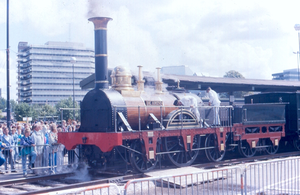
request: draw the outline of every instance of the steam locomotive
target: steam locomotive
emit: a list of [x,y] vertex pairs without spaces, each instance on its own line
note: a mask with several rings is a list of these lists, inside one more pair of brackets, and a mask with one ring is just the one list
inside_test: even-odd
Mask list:
[[[108,84],[107,57],[107,24],[112,19],[104,17],[89,18],[95,25],[95,88],[86,94],[81,104],[81,126],[78,132],[60,132],[58,136],[58,142],[63,144],[69,150],[79,146],[80,158],[87,161],[89,165],[96,168],[105,169],[107,164],[113,164],[116,154],[126,165],[130,164],[137,172],[146,172],[155,168],[158,163],[165,159],[179,167],[191,165],[196,159],[198,155],[205,155],[209,161],[219,161],[223,159],[226,151],[237,149],[242,156],[251,157],[258,151],[274,154],[278,151],[280,141],[285,140],[294,143],[295,147],[300,150],[298,108],[300,102],[298,93],[277,93],[259,94],[246,97],[244,105],[217,107],[220,123],[216,126],[212,126],[212,117],[214,110],[210,107],[206,107],[198,96],[190,93],[186,93],[181,91],[163,92],[159,68],[157,68],[157,80],[155,84],[155,90],[145,92],[141,66],[139,66],[139,73],[136,90],[131,86],[131,73],[123,67],[119,66],[114,69],[111,74],[112,84],[110,89]],[[182,98],[186,96],[197,98],[201,119],[200,122],[189,108],[173,105],[174,101]]]

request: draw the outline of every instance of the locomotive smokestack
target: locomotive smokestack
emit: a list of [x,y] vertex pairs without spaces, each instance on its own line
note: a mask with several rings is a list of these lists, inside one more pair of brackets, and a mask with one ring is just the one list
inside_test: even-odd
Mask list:
[[94,23],[94,27],[95,27],[94,31],[95,37],[95,89],[103,89],[108,88],[108,70],[107,55],[107,23],[113,19],[106,17],[92,17],[94,18],[89,18],[88,20]]

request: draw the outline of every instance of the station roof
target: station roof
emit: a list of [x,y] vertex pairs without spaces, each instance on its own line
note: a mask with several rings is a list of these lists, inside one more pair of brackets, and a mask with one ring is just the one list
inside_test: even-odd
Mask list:
[[[294,92],[300,89],[300,81],[273,80],[249,79],[232,78],[216,77],[193,76],[171,75],[165,74],[161,76],[162,82],[166,84],[170,87],[172,86],[177,87],[179,80],[180,82],[180,87],[183,87],[188,90],[205,90],[210,87],[219,93],[222,92],[245,91],[270,92],[282,91],[283,92]],[[80,87],[83,89],[94,88],[94,74],[93,74],[80,82]]]
[[214,77],[192,76],[168,75],[162,75],[163,82],[169,85],[176,85],[177,81],[180,80],[180,86],[190,90],[194,89],[195,90],[197,89],[206,90],[208,86],[218,92],[248,91],[266,92],[285,91],[294,92],[300,89],[300,81],[273,80],[249,79],[234,78]]

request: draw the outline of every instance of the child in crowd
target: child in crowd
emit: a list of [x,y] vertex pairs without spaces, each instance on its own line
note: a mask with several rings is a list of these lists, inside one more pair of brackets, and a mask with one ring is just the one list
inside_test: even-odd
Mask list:
[[22,138],[24,135],[22,133],[22,126],[20,125],[18,125],[17,128],[18,139],[17,143],[18,147],[18,156],[17,160],[20,160],[21,158],[21,151],[20,142]]
[[27,156],[31,157],[28,159],[31,159],[28,165],[28,169],[30,169],[32,168],[32,164],[35,162],[36,156],[36,151],[35,153],[34,148],[35,144],[34,141],[30,135],[31,132],[30,129],[25,129],[25,134],[21,139],[20,143],[22,147],[22,152],[21,150],[22,158],[22,163],[23,173],[24,177],[28,177],[27,176],[26,164]]

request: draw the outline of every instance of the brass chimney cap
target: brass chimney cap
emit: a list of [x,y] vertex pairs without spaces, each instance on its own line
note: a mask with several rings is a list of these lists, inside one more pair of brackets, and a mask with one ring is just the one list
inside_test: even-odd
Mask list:
[[95,29],[95,30],[100,29],[105,29],[107,28],[107,24],[111,19],[112,21],[112,18],[106,17],[91,17],[93,18],[89,18],[88,20],[94,23]]

